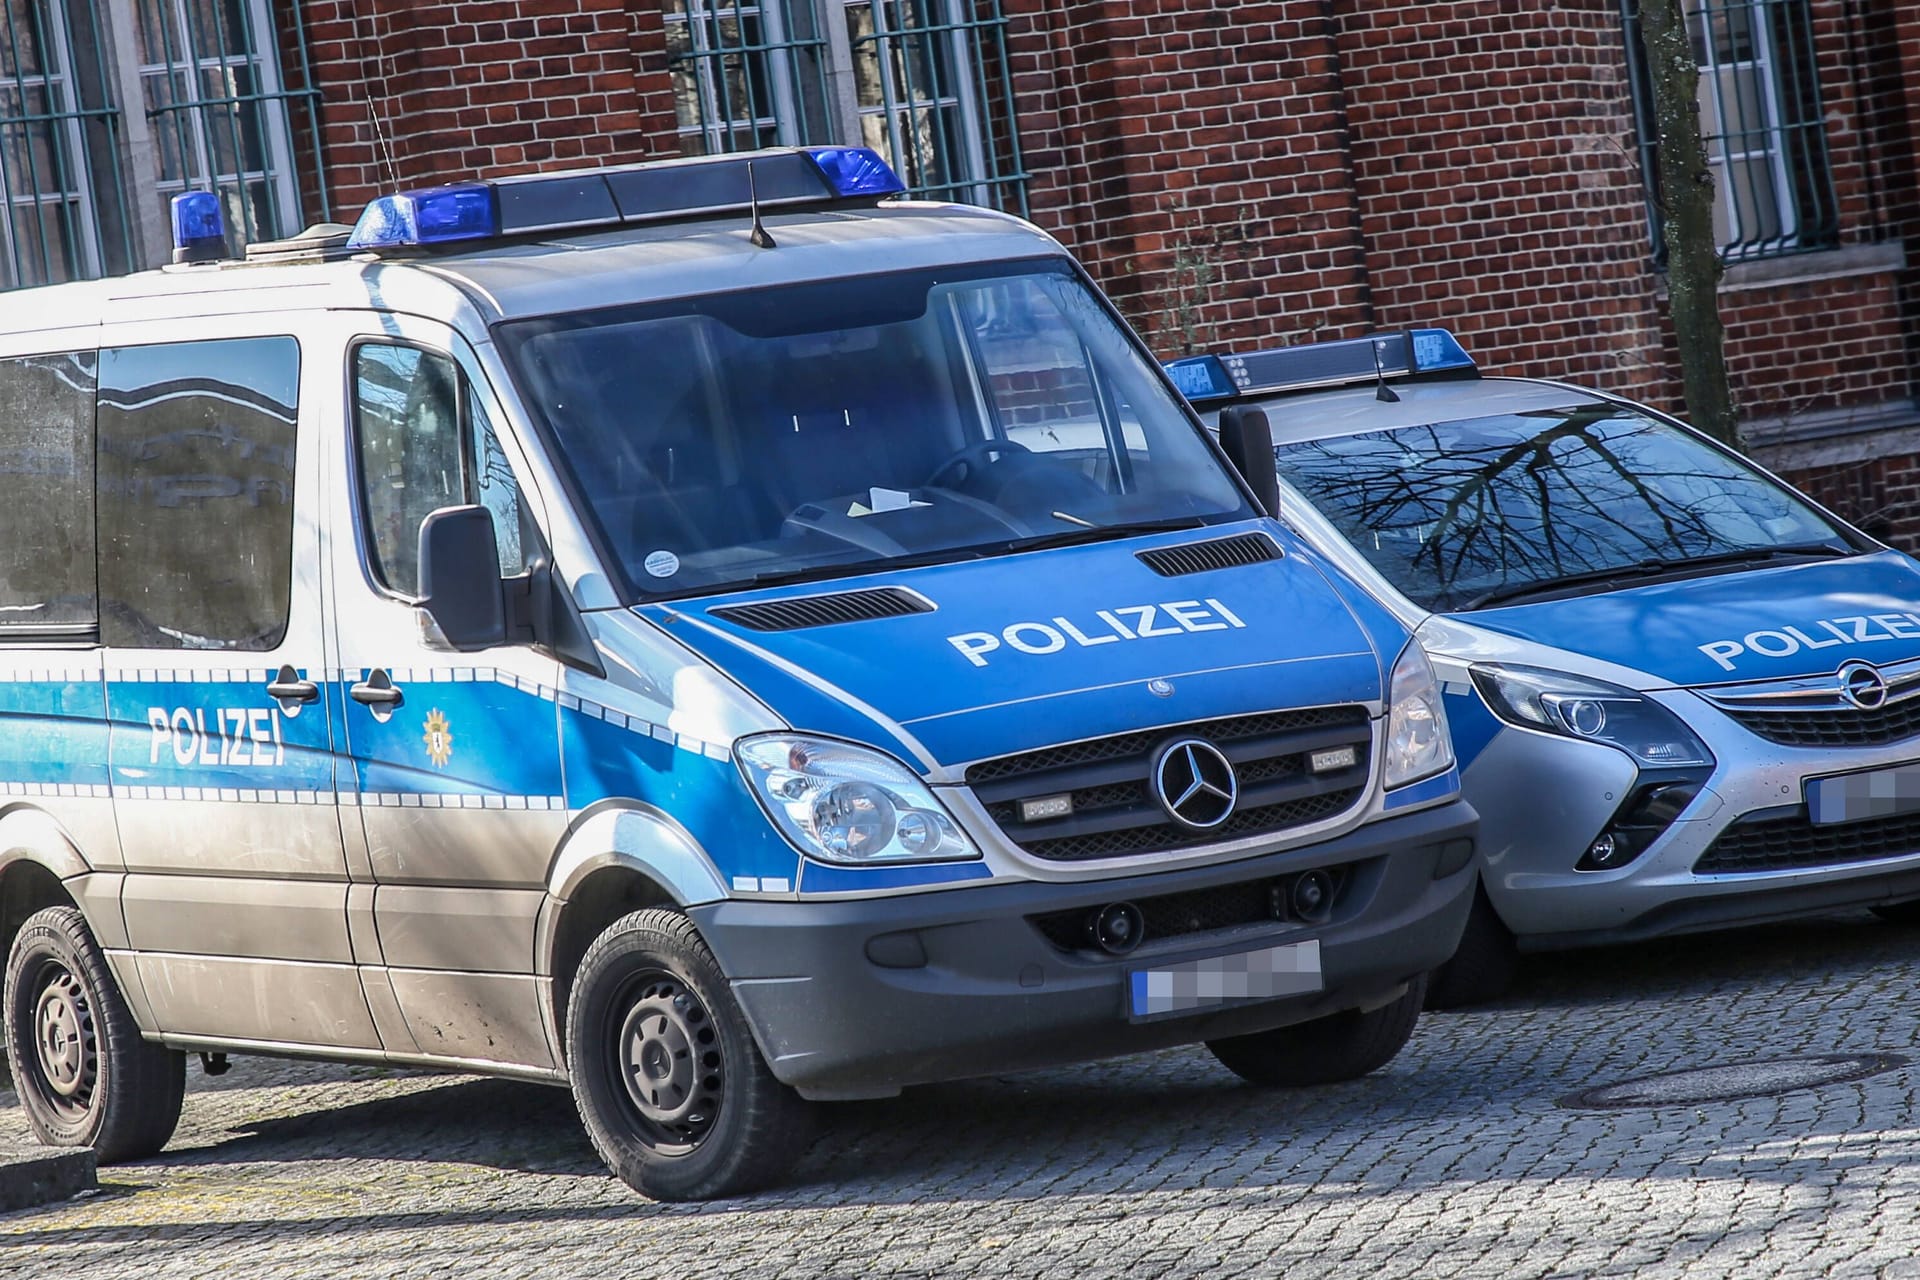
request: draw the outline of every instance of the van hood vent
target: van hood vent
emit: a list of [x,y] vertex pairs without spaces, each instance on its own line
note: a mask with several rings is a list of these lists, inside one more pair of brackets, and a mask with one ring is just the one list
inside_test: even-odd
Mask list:
[[1281,559],[1284,553],[1273,540],[1261,533],[1249,533],[1207,541],[1155,548],[1136,553],[1139,560],[1163,577],[1175,577]]
[[916,593],[898,588],[878,588],[713,607],[708,614],[758,632],[790,631],[844,623],[935,612],[935,605]]

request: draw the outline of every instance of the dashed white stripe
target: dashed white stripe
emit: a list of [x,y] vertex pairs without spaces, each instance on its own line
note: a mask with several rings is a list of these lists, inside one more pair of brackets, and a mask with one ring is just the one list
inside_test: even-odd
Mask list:
[[8,782],[0,784],[0,794],[11,796],[60,797],[81,798],[107,798],[111,794],[109,786],[98,784],[49,783]]

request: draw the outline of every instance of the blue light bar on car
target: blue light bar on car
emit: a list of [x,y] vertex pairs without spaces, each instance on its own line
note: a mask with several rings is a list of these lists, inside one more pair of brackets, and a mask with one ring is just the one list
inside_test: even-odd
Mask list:
[[1219,357],[1209,355],[1183,358],[1165,362],[1165,368],[1176,387],[1186,399],[1194,402],[1230,397],[1238,390]]
[[228,256],[223,213],[219,197],[210,191],[190,191],[171,199],[170,206],[174,250],[173,259],[176,263],[215,261]]
[[904,192],[904,184],[875,150],[863,147],[786,148],[549,174],[533,174],[380,197],[367,206],[348,244],[355,249],[421,246],[740,213],[757,204],[763,209],[844,201],[870,202]]
[[874,149],[863,147],[814,147],[807,151],[831,187],[842,197],[895,195],[905,191],[904,183]]
[[442,187],[375,198],[366,208],[347,242],[350,249],[373,249],[398,246],[422,246],[488,238],[499,234],[499,217],[493,190],[484,184]]
[[[1221,399],[1237,395],[1258,394],[1355,384],[1413,376],[1476,377],[1478,368],[1450,332],[1441,328],[1379,333],[1365,338],[1309,344],[1213,357],[1191,357],[1166,363],[1170,375],[1190,400]],[[1192,366],[1202,360],[1215,360],[1224,376],[1224,384],[1209,372],[1203,388],[1200,373],[1176,371],[1176,366]],[[1188,390],[1183,378],[1192,378],[1200,394]]]

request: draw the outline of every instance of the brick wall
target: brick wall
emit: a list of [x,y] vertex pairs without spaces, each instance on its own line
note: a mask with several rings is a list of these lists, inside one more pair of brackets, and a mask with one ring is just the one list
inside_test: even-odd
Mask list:
[[350,219],[366,200],[394,185],[438,182],[552,166],[633,161],[676,152],[671,101],[661,75],[642,92],[641,66],[664,70],[657,5],[636,16],[625,0],[427,0],[403,5],[363,0],[307,0],[301,7],[315,83],[320,87],[323,152],[336,215]]

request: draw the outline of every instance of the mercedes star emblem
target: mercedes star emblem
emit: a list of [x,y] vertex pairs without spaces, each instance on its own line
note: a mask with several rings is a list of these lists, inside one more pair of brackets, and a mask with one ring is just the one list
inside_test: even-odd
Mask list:
[[1239,784],[1232,764],[1217,746],[1197,738],[1183,738],[1165,745],[1154,760],[1151,782],[1155,797],[1174,820],[1193,830],[1207,830],[1219,826],[1234,812]]

